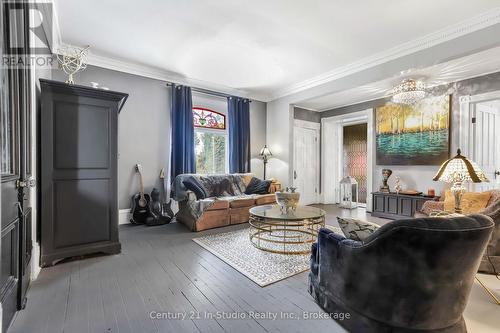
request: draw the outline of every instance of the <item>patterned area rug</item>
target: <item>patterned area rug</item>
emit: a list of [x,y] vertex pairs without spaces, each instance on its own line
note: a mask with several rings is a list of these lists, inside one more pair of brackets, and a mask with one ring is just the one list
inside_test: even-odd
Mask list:
[[[303,255],[288,255],[271,253],[255,248],[251,243],[249,239],[249,231],[247,227],[245,229],[195,238],[192,240],[207,250],[262,287],[287,278],[305,271],[309,269],[309,254]],[[327,226],[335,231],[341,233],[340,228]]]

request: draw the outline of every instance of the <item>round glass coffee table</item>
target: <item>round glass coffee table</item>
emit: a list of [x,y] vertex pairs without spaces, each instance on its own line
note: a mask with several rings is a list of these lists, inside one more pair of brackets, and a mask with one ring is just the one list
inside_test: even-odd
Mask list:
[[290,209],[287,213],[283,213],[278,205],[255,206],[249,210],[250,216],[249,220],[250,228],[249,234],[250,240],[255,247],[265,251],[283,254],[305,254],[311,252],[311,244],[316,241],[319,229],[325,225],[325,211],[318,208],[306,206],[299,206],[294,210]]

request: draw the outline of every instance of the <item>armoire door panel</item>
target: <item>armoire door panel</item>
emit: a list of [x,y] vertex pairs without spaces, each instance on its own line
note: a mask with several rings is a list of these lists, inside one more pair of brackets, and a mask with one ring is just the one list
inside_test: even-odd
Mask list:
[[53,118],[54,124],[54,169],[105,169],[109,168],[110,148],[109,136],[110,116],[111,111],[105,107],[93,105],[83,105],[71,102],[63,101],[55,101]]
[[59,248],[109,240],[110,238],[110,204],[109,200],[110,192],[110,187],[109,180],[105,179],[86,180],[82,179],[76,180],[54,181],[54,200],[55,204],[54,209],[55,247]]

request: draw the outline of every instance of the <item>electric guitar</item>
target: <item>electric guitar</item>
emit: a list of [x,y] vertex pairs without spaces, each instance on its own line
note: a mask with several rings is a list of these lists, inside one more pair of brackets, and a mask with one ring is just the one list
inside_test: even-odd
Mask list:
[[170,199],[167,203],[166,200],[165,181],[165,171],[163,167],[160,172],[159,179],[160,177],[162,192],[162,204],[163,214],[172,218],[174,215],[173,210],[172,212],[171,206],[172,200]]
[[149,204],[151,200],[149,194],[144,194],[144,189],[142,173],[142,167],[140,164],[136,164],[135,168],[137,173],[139,174],[140,182],[140,192],[136,194],[132,197],[131,212],[131,222],[135,224],[142,224],[146,222],[146,218],[150,216],[150,206]]

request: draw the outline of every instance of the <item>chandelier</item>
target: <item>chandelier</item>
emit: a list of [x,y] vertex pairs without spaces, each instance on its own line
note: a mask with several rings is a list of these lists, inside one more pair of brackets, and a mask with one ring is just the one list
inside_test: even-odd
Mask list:
[[425,97],[426,94],[425,89],[425,84],[421,81],[410,79],[405,79],[398,85],[392,89],[392,102],[399,104],[407,104],[409,105],[414,104]]

